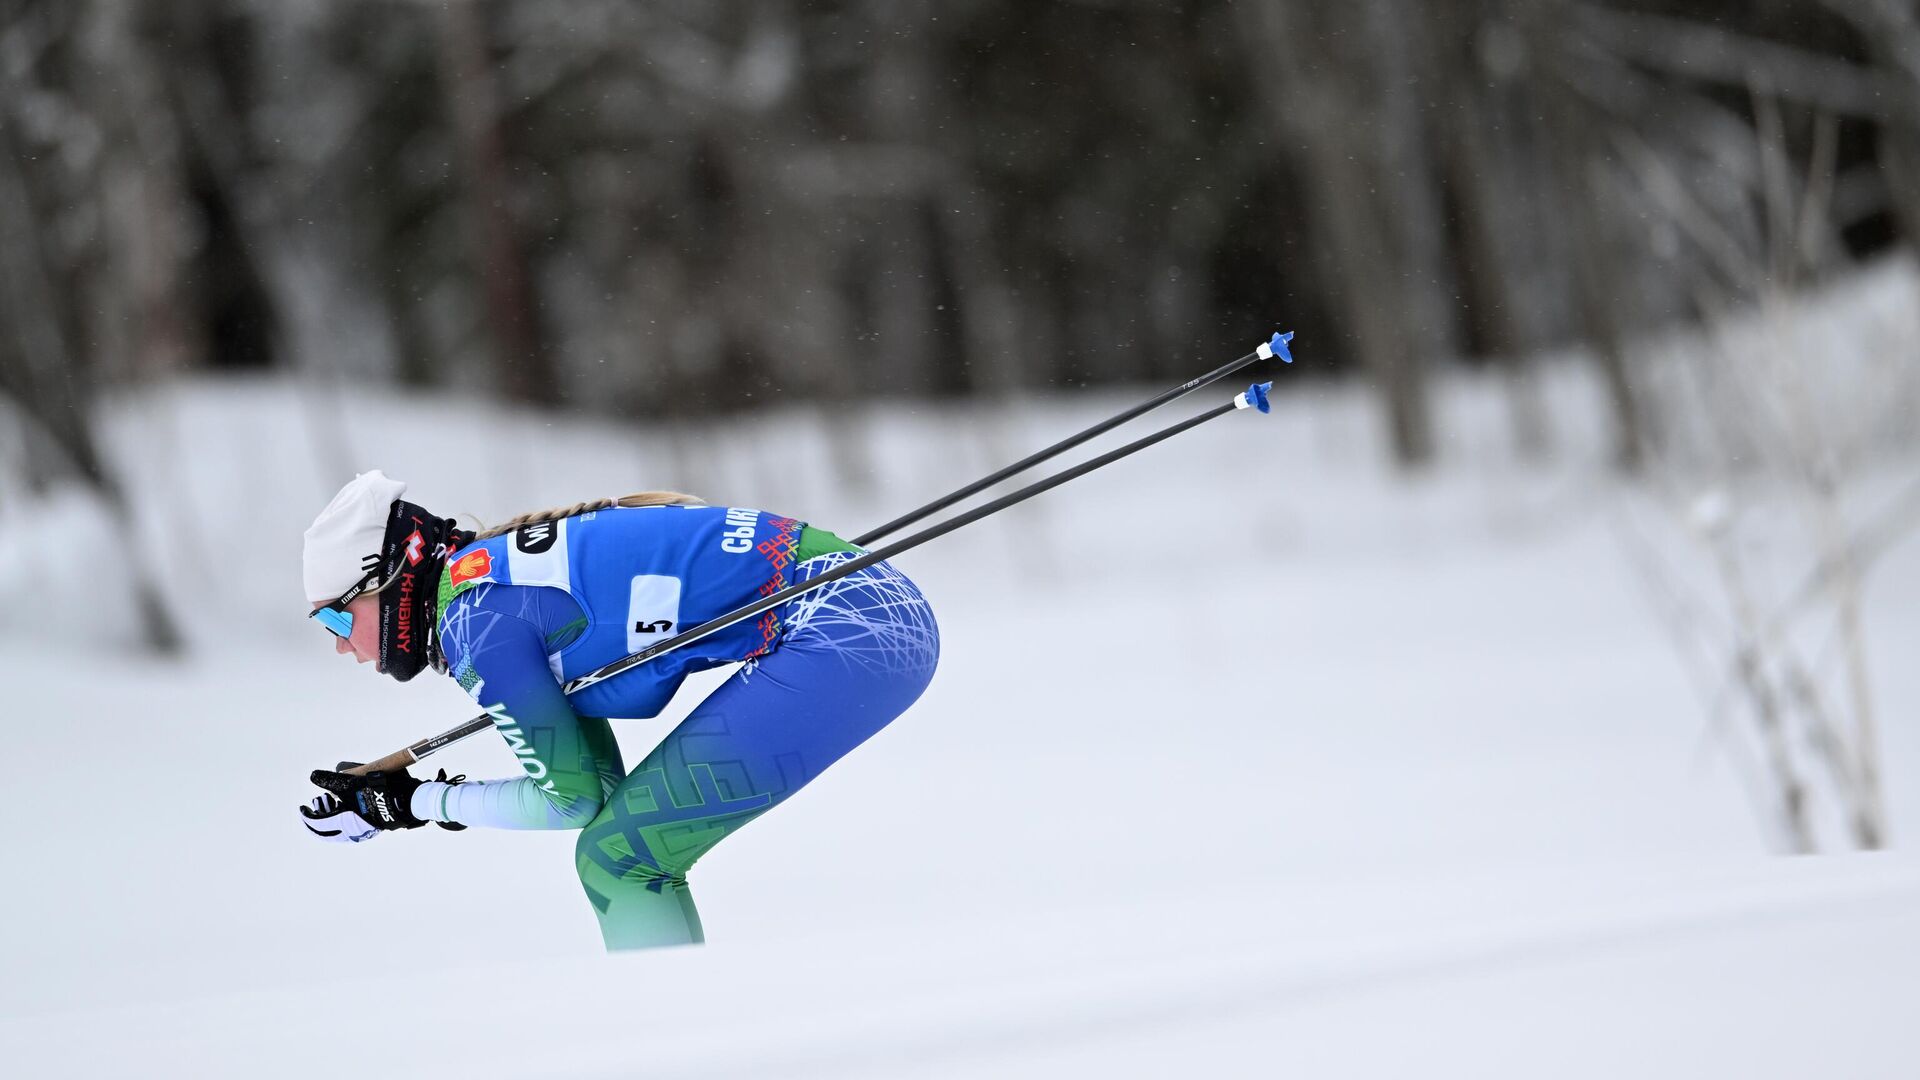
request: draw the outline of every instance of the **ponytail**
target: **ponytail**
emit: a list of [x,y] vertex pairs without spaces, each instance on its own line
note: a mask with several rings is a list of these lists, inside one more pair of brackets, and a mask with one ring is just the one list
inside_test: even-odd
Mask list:
[[617,507],[624,508],[683,505],[704,505],[704,500],[692,495],[670,491],[649,491],[626,495],[617,499],[607,498],[582,502],[570,506],[553,508],[519,515],[498,526],[478,533],[475,539],[481,540],[499,536],[525,525],[549,522],[590,512]]

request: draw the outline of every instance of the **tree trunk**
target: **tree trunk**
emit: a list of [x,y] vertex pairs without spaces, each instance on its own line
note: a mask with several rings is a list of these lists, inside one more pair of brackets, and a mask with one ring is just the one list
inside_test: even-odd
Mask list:
[[[60,454],[30,456],[28,484],[42,491],[67,472],[95,493],[122,536],[139,534],[126,497],[98,449],[91,416],[103,371],[129,373],[177,362],[184,330],[167,315],[180,299],[179,177],[167,172],[177,161],[164,149],[173,131],[136,42],[132,9],[113,4],[81,4],[66,8],[44,7],[12,25],[16,46],[32,51],[31,63],[0,65],[0,108],[58,100],[70,122],[50,135],[55,141],[94,136],[91,154],[69,145],[31,145],[31,126],[0,112],[0,210],[18,231],[0,255],[0,328],[14,363],[0,364],[0,388],[16,397],[57,446]],[[137,554],[124,564],[144,645],[157,654],[177,654],[184,643],[147,562]]]
[[549,406],[563,399],[539,318],[537,298],[515,210],[515,198],[508,172],[506,143],[482,5],[476,2],[453,2],[441,6],[440,39],[444,83],[469,186],[467,197],[474,222],[484,318],[502,392],[510,399]]
[[1444,126],[1436,142],[1457,215],[1460,249],[1456,257],[1481,339],[1479,343],[1499,369],[1506,385],[1514,448],[1523,457],[1540,458],[1550,450],[1551,433],[1532,358],[1548,341],[1546,318],[1527,284],[1544,261],[1529,237],[1538,230],[1536,204],[1525,182],[1521,133],[1525,126],[1525,104],[1513,102],[1520,67],[1526,63],[1524,48],[1508,17],[1507,0],[1465,0],[1429,8],[1434,40],[1442,50]]
[[1453,355],[1457,345],[1448,304],[1449,272],[1443,264],[1442,222],[1418,90],[1427,85],[1425,60],[1406,20],[1413,12],[1392,0],[1362,0],[1348,7],[1306,9],[1280,3],[1236,7],[1248,30],[1261,76],[1256,81],[1275,123],[1300,150],[1320,248],[1334,273],[1332,310],[1339,312],[1382,401],[1395,460],[1405,467],[1430,461],[1436,446],[1426,380],[1430,357]]
[[[1618,186],[1607,179],[1613,156],[1605,140],[1605,125],[1611,122],[1584,103],[1565,79],[1543,66],[1532,86],[1545,122],[1551,166],[1548,183],[1572,196],[1562,219],[1570,247],[1577,318],[1595,353],[1614,423],[1614,461],[1621,470],[1634,474],[1645,467],[1648,451],[1648,431],[1628,361],[1628,330],[1637,317],[1632,305],[1634,262],[1624,247],[1631,232],[1617,208]],[[1566,0],[1525,0],[1518,5],[1525,20],[1526,39],[1537,55],[1553,56],[1558,28],[1566,26]]]

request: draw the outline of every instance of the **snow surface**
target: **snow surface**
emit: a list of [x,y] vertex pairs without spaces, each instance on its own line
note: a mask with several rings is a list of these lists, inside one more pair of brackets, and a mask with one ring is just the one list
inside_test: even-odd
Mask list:
[[[1511,464],[1497,385],[1461,376],[1442,388],[1447,464],[1416,481],[1394,477],[1380,458],[1371,403],[1355,389],[1284,377],[1274,417],[1233,415],[901,559],[935,603],[946,637],[941,673],[920,705],[798,797],[717,848],[692,874],[709,946],[606,957],[571,869],[572,835],[421,831],[349,848],[309,842],[292,816],[310,767],[392,749],[474,712],[447,679],[397,686],[344,660],[301,615],[298,534],[348,470],[380,465],[433,509],[496,520],[533,507],[655,485],[795,513],[849,534],[1144,396],[1104,392],[986,409],[907,405],[831,418],[774,407],[731,422],[641,432],[456,400],[400,400],[286,382],[177,384],[126,399],[108,412],[113,457],[136,496],[137,536],[118,537],[76,499],[8,500],[0,525],[0,677],[11,690],[10,781],[0,799],[0,1068],[14,1076],[716,1076],[1912,1077],[1920,1067],[1920,863],[1910,851],[1920,820],[1920,544],[1899,546],[1873,572],[1866,611],[1894,852],[1777,858],[1619,541],[1646,501],[1606,472],[1594,387],[1570,367],[1547,387],[1563,442],[1552,466]],[[114,568],[132,558],[160,568],[195,641],[187,663],[159,663],[125,651],[127,609]],[[1837,297],[1861,337],[1914,356],[1913,270],[1901,266]],[[1862,471],[1861,499],[1883,499],[1920,471],[1911,432]],[[479,737],[432,760],[481,777],[514,773],[505,747]],[[667,718],[616,725],[632,761],[698,698],[690,691]],[[1167,421],[1224,400],[1226,388],[1169,408]]]

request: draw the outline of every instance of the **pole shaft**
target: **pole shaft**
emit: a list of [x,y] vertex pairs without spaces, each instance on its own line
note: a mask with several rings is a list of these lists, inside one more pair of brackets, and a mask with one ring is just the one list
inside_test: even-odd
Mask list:
[[1037,452],[992,474],[892,520],[854,539],[855,544],[865,547],[877,540],[975,494],[997,483],[1078,446],[1158,407],[1242,369],[1263,356],[1257,349],[1231,362]]
[[562,690],[570,694],[773,609],[801,595],[970,524],[1224,414],[1235,411],[1237,406],[1229,402],[994,500],[796,584],[696,626],[676,636],[572,680]]

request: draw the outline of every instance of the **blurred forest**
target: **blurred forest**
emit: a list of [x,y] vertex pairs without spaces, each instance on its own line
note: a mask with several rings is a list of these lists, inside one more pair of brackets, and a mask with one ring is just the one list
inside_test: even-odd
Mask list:
[[[1744,773],[1780,850],[1818,850],[1826,799],[1855,847],[1883,847],[1888,830],[1864,617],[1870,564],[1920,528],[1920,480],[1870,517],[1849,503],[1865,445],[1887,427],[1912,444],[1920,385],[1910,343],[1796,314],[1782,301],[1920,240],[1920,0],[0,0],[0,510],[76,481],[125,535],[138,535],[124,453],[109,464],[96,414],[186,374],[260,373],[296,383],[303,408],[328,421],[348,385],[443,391],[658,424],[788,402],[824,412],[842,482],[868,475],[857,409],[872,399],[986,398],[1104,383],[1177,384],[1291,328],[1304,376],[1358,380],[1394,464],[1411,470],[1441,456],[1435,373],[1480,368],[1515,457],[1546,458],[1557,446],[1541,364],[1591,375],[1607,456],[1656,504],[1627,530],[1628,550],[1723,734],[1739,717],[1752,748]],[[1804,584],[1772,597],[1763,556],[1784,514],[1739,478],[1771,468],[1807,526]],[[151,558],[131,560],[142,641],[164,653],[184,645]],[[1662,331],[1769,312],[1748,335],[1711,333],[1685,364],[1658,364]],[[325,421],[308,432],[335,476],[359,465]],[[1813,386],[1899,415],[1813,407]],[[1874,361],[1856,386],[1837,376],[1851,341]],[[699,487],[681,467],[637,484]],[[1668,533],[1695,543],[1692,561],[1669,555]]]
[[1641,462],[1651,433],[1632,367],[1631,334],[1801,283],[1920,237],[1920,7],[1908,0],[1238,0],[656,0],[166,0],[0,0],[0,384],[35,482],[75,472],[112,494],[85,421],[96,394],[187,371],[282,370],[307,377],[475,390],[508,399],[647,418],[801,401],[1000,394],[1105,381],[1179,382],[1283,325],[1297,330],[1318,371],[1359,373],[1377,392],[1394,455],[1412,465],[1435,455],[1426,377],[1445,363],[1494,364],[1511,376],[1515,446],[1538,450],[1552,438],[1530,402],[1528,363],[1545,350],[1574,351],[1604,373],[1620,463]]

